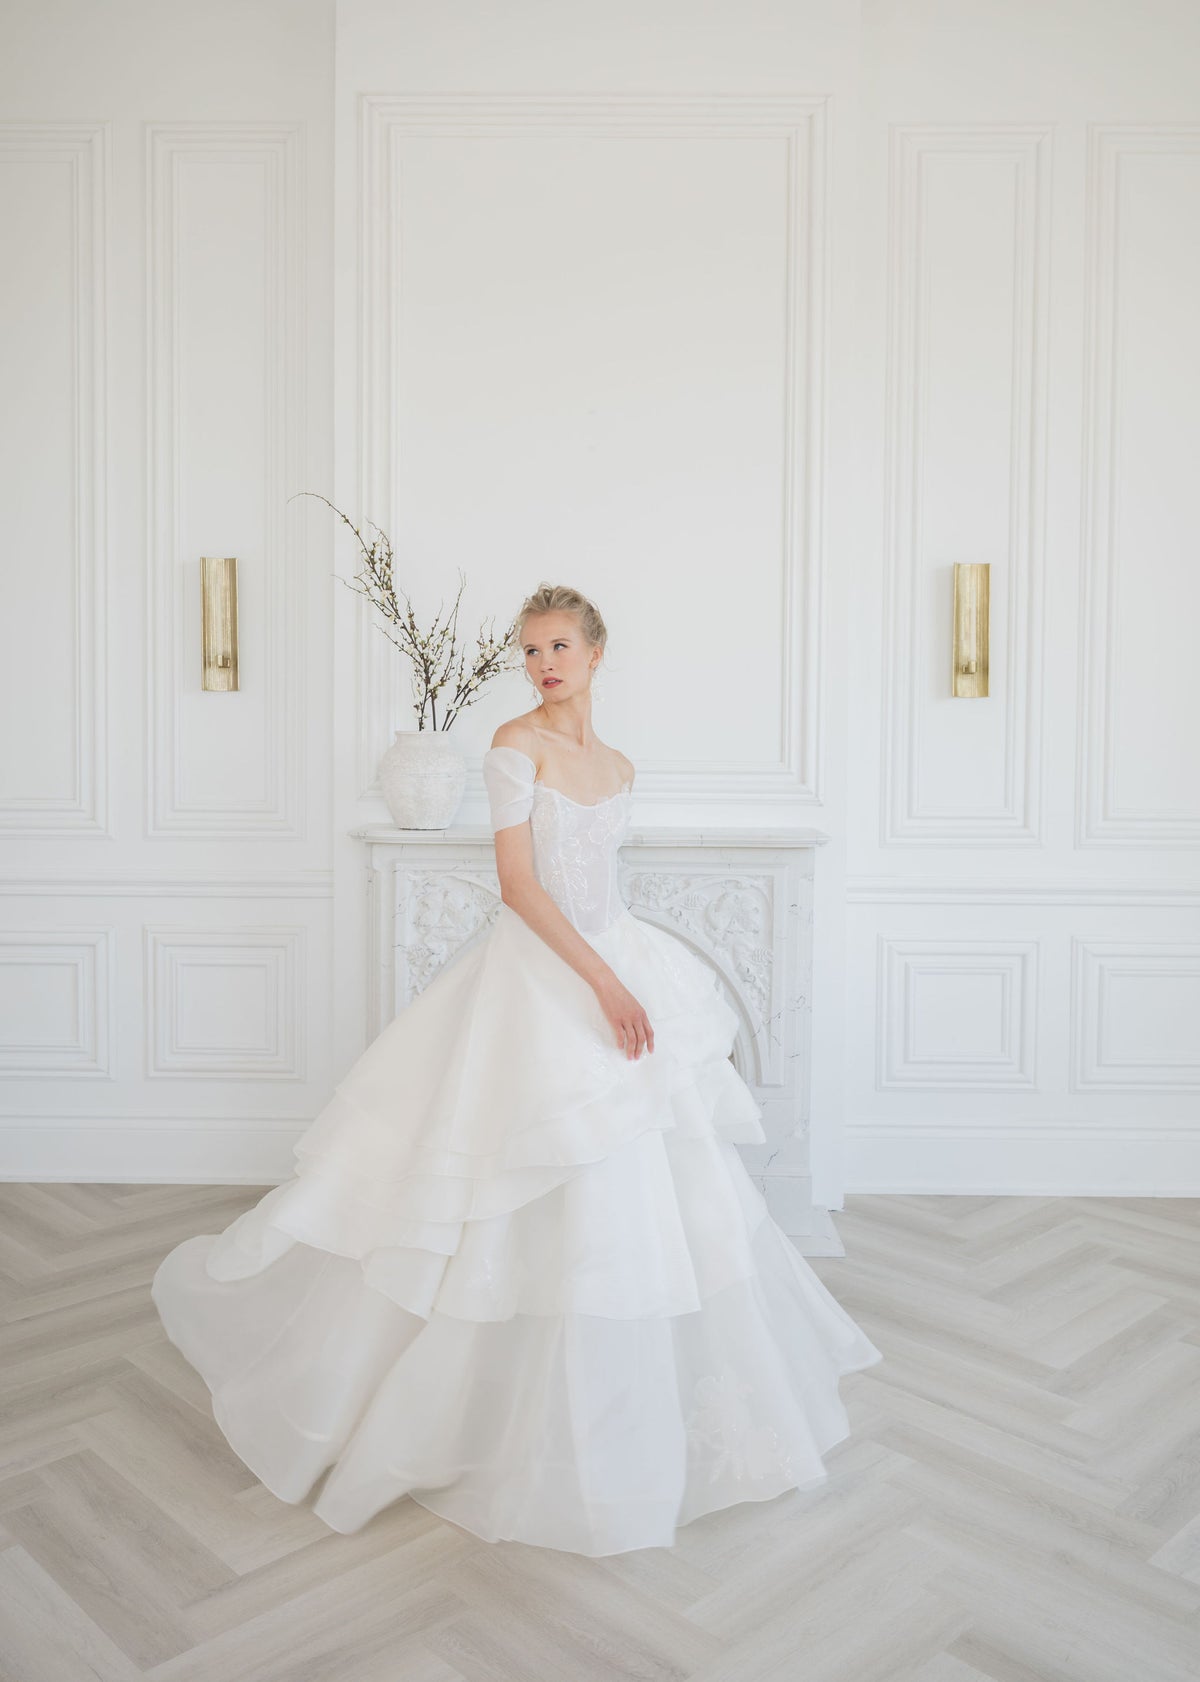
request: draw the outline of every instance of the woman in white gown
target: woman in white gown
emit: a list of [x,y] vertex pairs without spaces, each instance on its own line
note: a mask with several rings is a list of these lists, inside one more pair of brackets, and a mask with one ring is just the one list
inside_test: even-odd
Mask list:
[[547,585],[526,601],[516,624],[540,705],[499,730],[483,761],[503,903],[485,937],[460,951],[366,1049],[295,1147],[295,1173],[217,1235],[194,1236],[168,1253],[153,1278],[153,1298],[168,1335],[208,1384],[218,1425],[244,1463],[283,1501],[298,1502],[324,1477],[313,1511],[334,1530],[350,1533],[405,1494],[486,1541],[508,1539],[595,1556],[673,1543],[678,1527],[707,1512],[822,1482],[822,1455],[850,1431],[837,1379],[883,1358],[771,1218],[735,1147],[764,1140],[760,1108],[729,1060],[738,1022],[712,971],[676,936],[634,915],[620,897],[616,857],[630,820],[632,766],[593,736],[590,685],[606,636],[597,609],[576,591]]

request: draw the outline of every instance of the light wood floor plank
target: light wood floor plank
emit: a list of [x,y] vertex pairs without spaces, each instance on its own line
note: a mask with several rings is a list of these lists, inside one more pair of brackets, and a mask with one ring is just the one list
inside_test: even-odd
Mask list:
[[330,1531],[303,1505],[279,1503],[235,1456],[213,1420],[206,1386],[164,1337],[147,1290],[161,1255],[191,1233],[221,1231],[265,1187],[0,1186],[0,1682],[743,1682],[1193,1682],[1200,1673],[1200,1201],[1129,1198],[853,1197],[838,1221],[849,1255],[812,1265],[885,1354],[882,1364],[842,1381],[853,1434],[829,1454],[826,1485],[710,1515],[681,1530],[676,1547],[597,1559],[478,1539],[405,1500],[349,1538]]

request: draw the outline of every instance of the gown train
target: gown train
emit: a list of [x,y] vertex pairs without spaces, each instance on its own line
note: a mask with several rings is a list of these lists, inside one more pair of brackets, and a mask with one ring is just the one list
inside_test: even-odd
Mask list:
[[217,1423],[244,1464],[283,1501],[300,1502],[323,1479],[312,1509],[333,1530],[350,1533],[404,1495],[488,1541],[508,1539],[595,1556],[674,1543],[678,1526],[715,1509],[821,1483],[824,1454],[850,1432],[837,1380],[883,1358],[775,1223],[735,1146],[764,1140],[760,1107],[729,1059],[738,1020],[713,971],[678,937],[632,914],[616,890],[616,852],[628,821],[629,791],[586,807],[533,780],[526,756],[495,747],[484,758],[494,824],[531,819],[538,878],[643,1005],[655,1031],[655,1051],[627,1060],[589,986],[507,905],[371,1043],[295,1147],[295,1172],[219,1233],[186,1239],[160,1263],[151,1292],[168,1336],[206,1381]]

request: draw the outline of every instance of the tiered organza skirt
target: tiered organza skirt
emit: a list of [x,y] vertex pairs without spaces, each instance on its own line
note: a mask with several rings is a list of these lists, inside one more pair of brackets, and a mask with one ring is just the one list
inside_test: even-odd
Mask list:
[[672,1544],[677,1527],[709,1511],[823,1481],[822,1455],[850,1431],[837,1379],[883,1358],[771,1218],[734,1145],[764,1139],[758,1104],[728,1058],[738,1023],[713,974],[679,939],[627,912],[591,940],[648,1012],[656,1050],[627,1060],[589,987],[506,905],[485,938],[459,954],[373,1041],[296,1146],[296,1172],[219,1234],[190,1238],[168,1254],[153,1279],[153,1298],[168,1335],[210,1387],[215,1418],[240,1459],[282,1500],[298,1503],[324,1478],[312,1510],[333,1529],[350,1533],[404,1495],[478,1535],[597,1555]]

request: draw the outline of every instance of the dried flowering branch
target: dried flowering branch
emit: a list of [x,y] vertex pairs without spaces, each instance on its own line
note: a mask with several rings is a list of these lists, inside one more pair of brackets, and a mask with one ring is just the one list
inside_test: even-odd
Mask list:
[[[427,633],[419,628],[410,599],[395,582],[393,549],[387,535],[372,522],[366,522],[378,535],[370,543],[349,517],[319,493],[303,492],[294,494],[316,496],[330,507],[355,535],[364,557],[354,581],[342,580],[348,587],[365,598],[386,621],[378,627],[414,664],[414,705],[419,729],[424,730],[427,706],[432,730],[448,730],[460,711],[477,700],[484,685],[503,670],[511,669],[514,663],[505,657],[511,652],[515,618],[499,640],[495,636],[494,617],[476,633],[476,654],[468,666],[466,652],[458,647],[458,614],[466,579],[459,569],[460,583],[449,617],[441,623],[441,610]],[[453,691],[438,723],[438,695],[453,681]]]

